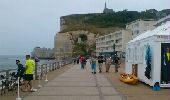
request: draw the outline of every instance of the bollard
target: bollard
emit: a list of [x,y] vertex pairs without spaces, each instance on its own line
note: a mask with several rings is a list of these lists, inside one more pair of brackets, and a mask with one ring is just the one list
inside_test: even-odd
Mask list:
[[38,87],[41,88],[43,86],[40,84],[41,72],[41,67],[39,67],[39,76]]
[[16,100],[21,100],[19,90],[19,76],[18,79],[18,98],[17,96]]
[[45,82],[48,82],[47,75],[47,64],[46,66],[46,77]]
[[46,77],[45,82],[48,82],[47,75],[46,73]]
[[38,87],[41,88],[42,86],[40,83],[40,75],[39,73],[39,78]]

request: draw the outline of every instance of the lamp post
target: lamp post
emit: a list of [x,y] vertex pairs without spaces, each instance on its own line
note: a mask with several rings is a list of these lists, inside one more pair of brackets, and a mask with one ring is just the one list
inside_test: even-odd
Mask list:
[[103,48],[101,48],[101,55],[103,55]]
[[113,44],[113,61],[115,58],[115,44]]

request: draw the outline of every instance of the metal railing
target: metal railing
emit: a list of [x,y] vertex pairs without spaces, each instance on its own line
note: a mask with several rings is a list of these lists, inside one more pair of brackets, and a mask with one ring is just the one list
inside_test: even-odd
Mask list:
[[[47,73],[58,69],[68,64],[72,63],[72,59],[71,58],[69,59],[59,61],[55,61],[55,60],[47,62],[47,63],[42,64],[36,63],[34,78],[36,80],[42,80],[45,75],[47,81]],[[1,70],[0,73],[0,85],[1,95],[5,94],[5,90],[8,89],[8,92],[10,87],[11,89],[11,84],[15,83],[19,84],[15,81],[17,81],[17,78],[13,79],[14,75],[15,72],[16,74],[17,70],[18,69],[11,69],[7,70]]]

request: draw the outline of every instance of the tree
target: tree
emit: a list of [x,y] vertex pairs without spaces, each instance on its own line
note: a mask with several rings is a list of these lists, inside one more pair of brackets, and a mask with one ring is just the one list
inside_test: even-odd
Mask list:
[[86,55],[87,53],[86,46],[87,48],[86,43],[82,42],[83,43],[76,43],[74,47],[73,46],[73,51],[75,54],[76,55]]

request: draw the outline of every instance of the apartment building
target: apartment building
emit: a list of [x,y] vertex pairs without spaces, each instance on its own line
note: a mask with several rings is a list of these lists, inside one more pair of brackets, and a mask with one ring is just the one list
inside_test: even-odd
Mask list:
[[139,35],[147,31],[148,30],[152,30],[156,27],[154,26],[156,22],[157,21],[151,20],[143,20],[139,19],[134,21],[133,21],[127,24],[126,25],[126,29],[130,29],[131,31],[132,38],[134,38]]
[[48,48],[42,47],[44,48],[36,47],[35,47],[31,53],[31,56],[34,57],[38,57],[40,59],[53,59],[54,57],[54,49]]
[[131,40],[131,31],[129,30],[119,30],[121,31],[117,31],[113,33],[112,33],[96,38],[96,56],[100,56],[98,55],[102,54],[106,56],[110,56],[113,55],[113,50],[114,52],[113,45],[115,45],[115,51],[116,51],[118,56],[120,57],[124,57],[126,48],[126,43]]

